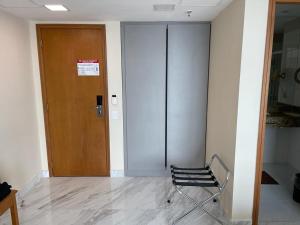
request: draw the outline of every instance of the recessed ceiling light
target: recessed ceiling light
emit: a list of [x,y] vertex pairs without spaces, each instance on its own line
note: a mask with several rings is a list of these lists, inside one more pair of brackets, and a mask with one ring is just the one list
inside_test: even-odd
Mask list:
[[56,4],[48,4],[43,6],[45,6],[45,7],[51,11],[68,11],[68,10],[65,6]]

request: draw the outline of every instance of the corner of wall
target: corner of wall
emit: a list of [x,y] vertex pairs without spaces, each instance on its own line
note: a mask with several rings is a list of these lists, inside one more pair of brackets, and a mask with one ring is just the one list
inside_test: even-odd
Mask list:
[[208,119],[207,122],[207,156],[209,157],[215,153],[219,154],[232,172],[231,180],[228,184],[221,202],[227,216],[231,219],[232,215],[234,179],[235,167],[235,149],[238,105],[240,70],[241,63],[244,10],[244,0],[235,0],[230,4],[216,17],[212,23],[211,44],[210,72],[209,81]]
[[235,167],[233,191],[233,219],[238,220],[251,220],[252,216],[255,176],[258,133],[260,105],[264,61],[268,11],[268,0],[245,0],[245,10],[244,25],[242,41],[242,49],[239,86],[238,99],[237,129],[236,132],[235,157]]
[[6,75],[4,81],[0,82],[1,110],[2,115],[0,119],[2,137],[1,135],[0,152],[1,150],[0,166],[1,178],[12,184],[14,188],[19,189],[23,187],[29,179],[41,170],[38,130],[38,126],[36,116],[33,78],[30,42],[30,27],[27,21],[4,12],[0,11],[0,29],[6,31],[1,34],[1,50],[5,54],[0,54],[0,60],[2,68],[2,74]]
[[32,69],[33,75],[34,89],[35,103],[35,107],[37,118],[39,140],[39,144],[42,170],[48,170],[48,163],[47,152],[46,141],[45,126],[44,121],[43,104],[42,95],[41,84],[40,73],[39,64],[38,51],[38,47],[37,42],[38,44],[36,29],[36,22],[32,21],[29,22],[30,32],[30,43],[31,53]]

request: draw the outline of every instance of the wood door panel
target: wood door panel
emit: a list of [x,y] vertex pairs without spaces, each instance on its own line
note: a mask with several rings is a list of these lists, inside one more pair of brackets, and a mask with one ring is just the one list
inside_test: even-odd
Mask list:
[[[45,25],[45,28],[41,25],[39,28],[39,36],[42,42],[42,46],[40,50],[42,61],[44,81],[44,101],[47,105],[48,135],[50,146],[49,145],[53,176],[105,176],[109,175],[108,150],[108,136],[107,132],[108,128],[107,101],[107,90],[105,38],[105,26],[92,27],[83,25],[79,27],[70,25],[60,27]],[[100,76],[78,76],[77,71],[77,60],[90,60],[92,59],[99,60],[100,68]],[[96,117],[96,96],[103,96],[104,117]]]

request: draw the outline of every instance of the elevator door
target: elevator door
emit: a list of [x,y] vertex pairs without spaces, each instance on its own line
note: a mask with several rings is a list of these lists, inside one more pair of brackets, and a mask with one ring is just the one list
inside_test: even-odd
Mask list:
[[206,116],[207,108],[208,73],[209,55],[210,31],[210,24],[191,23],[173,24],[168,25],[168,58],[167,111],[167,159],[168,165],[172,164],[191,167],[194,166],[198,167],[204,165],[205,161]]
[[168,167],[172,164],[187,166],[203,166],[205,159],[205,144],[207,97],[209,45],[210,27],[209,23],[123,23],[122,28],[124,92],[125,102],[125,134],[126,162],[126,175],[139,176],[163,175],[168,174]]
[[123,61],[125,68],[123,68],[125,72],[124,76],[126,109],[125,108],[126,144],[127,153],[126,162],[126,175],[135,176],[142,176],[161,175],[165,170],[165,115],[166,95],[165,91],[166,83],[166,25],[160,24],[126,24],[123,28]]

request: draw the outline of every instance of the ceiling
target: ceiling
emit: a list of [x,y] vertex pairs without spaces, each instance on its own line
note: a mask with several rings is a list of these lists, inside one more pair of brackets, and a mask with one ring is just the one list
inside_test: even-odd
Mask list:
[[275,31],[279,33],[283,31],[285,24],[300,17],[300,4],[278,4],[276,7],[276,14],[275,27]]
[[[0,10],[8,12],[12,14],[29,20],[46,21],[106,21],[110,20],[125,21],[210,21],[233,0],[0,0]],[[70,10],[67,12],[51,12],[43,6],[46,4],[61,4],[67,7]],[[175,11],[153,11],[153,4],[175,4]],[[193,10],[191,17],[188,17],[186,12],[189,10]]]

